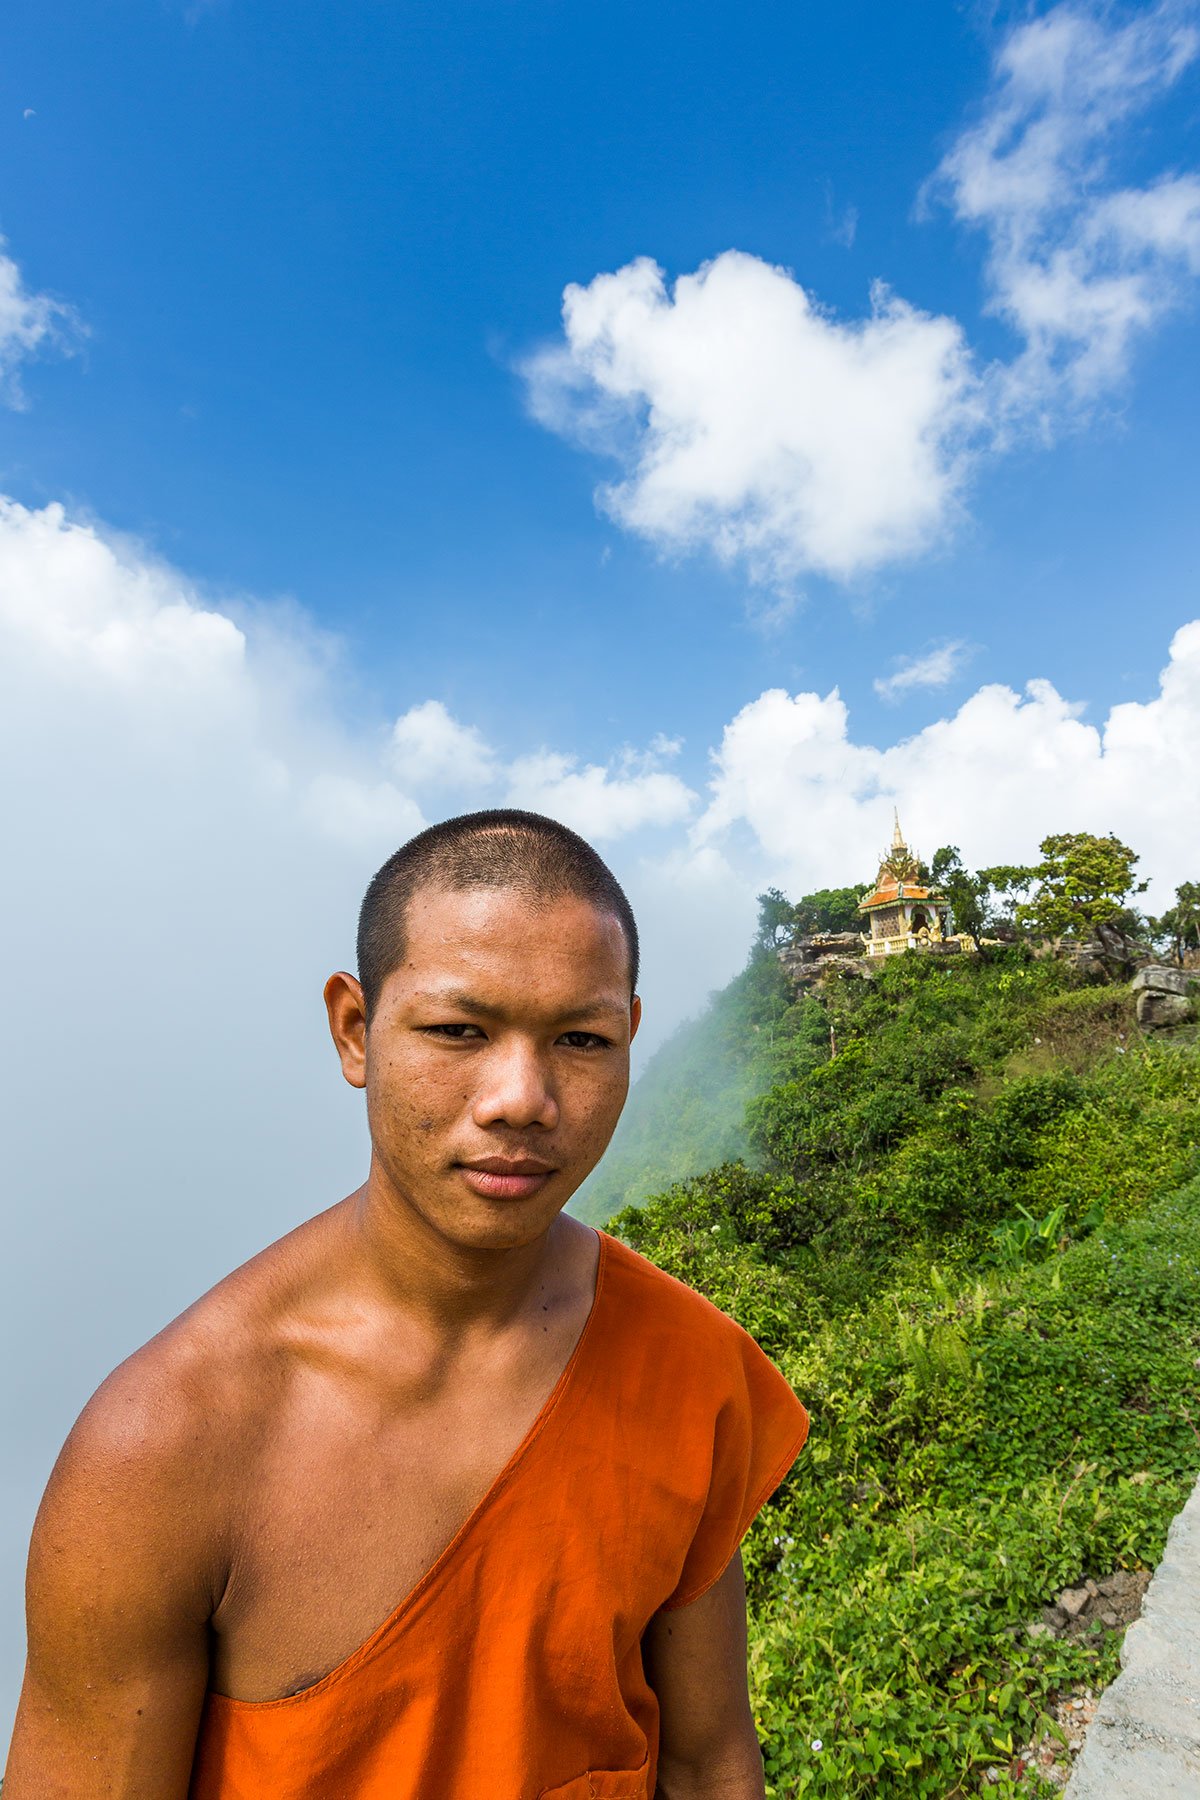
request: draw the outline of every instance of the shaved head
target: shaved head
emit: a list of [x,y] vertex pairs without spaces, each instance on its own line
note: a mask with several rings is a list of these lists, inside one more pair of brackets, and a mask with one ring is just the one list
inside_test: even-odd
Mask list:
[[360,912],[357,939],[358,973],[369,1021],[385,980],[404,958],[407,910],[414,895],[426,887],[458,892],[479,888],[513,889],[537,903],[574,895],[617,919],[629,949],[630,994],[635,992],[640,962],[636,923],[626,895],[603,860],[583,838],[560,823],[539,814],[515,809],[497,809],[460,815],[421,832],[393,854],[370,881]]

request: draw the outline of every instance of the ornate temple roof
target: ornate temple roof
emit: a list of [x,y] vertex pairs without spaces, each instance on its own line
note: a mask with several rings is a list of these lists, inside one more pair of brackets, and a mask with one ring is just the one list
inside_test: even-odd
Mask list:
[[935,890],[922,884],[917,859],[904,840],[896,812],[892,844],[879,865],[874,891],[864,897],[857,909],[863,913],[904,902],[919,901],[943,902],[944,897]]

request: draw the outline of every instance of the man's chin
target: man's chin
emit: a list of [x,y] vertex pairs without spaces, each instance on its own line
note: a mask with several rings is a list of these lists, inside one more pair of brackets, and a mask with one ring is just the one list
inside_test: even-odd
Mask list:
[[495,1200],[467,1192],[464,1203],[446,1208],[437,1221],[440,1234],[463,1249],[492,1250],[510,1250],[534,1243],[544,1235],[561,1211],[572,1191],[564,1185],[555,1193],[556,1184],[550,1184],[528,1198]]

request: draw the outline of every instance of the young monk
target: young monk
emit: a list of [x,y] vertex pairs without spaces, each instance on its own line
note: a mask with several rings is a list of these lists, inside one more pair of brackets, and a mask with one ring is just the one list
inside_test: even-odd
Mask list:
[[661,1800],[762,1800],[764,1775],[747,1697],[741,1535],[802,1448],[808,1417],[786,1383],[739,1326],[619,1243],[563,1214],[563,1205],[603,1154],[627,1093],[630,1042],[639,1022],[637,930],[625,895],[594,850],[562,826],[532,813],[470,814],[424,832],[391,857],[371,883],[360,916],[357,975],[334,974],[324,993],[345,1080],[365,1091],[372,1155],[365,1185],[230,1275],[108,1378],[71,1432],[39,1512],[29,1566],[29,1664],[8,1768],[4,1800]]

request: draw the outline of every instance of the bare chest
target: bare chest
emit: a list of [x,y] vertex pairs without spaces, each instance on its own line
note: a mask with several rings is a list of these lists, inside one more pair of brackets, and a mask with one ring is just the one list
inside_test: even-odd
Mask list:
[[331,1383],[317,1383],[285,1407],[245,1476],[231,1579],[214,1619],[213,1684],[219,1691],[247,1701],[277,1698],[312,1685],[350,1656],[397,1609],[435,1564],[528,1438],[557,1383],[565,1358],[552,1356],[501,1380],[465,1376],[429,1396],[410,1396],[390,1407]]

